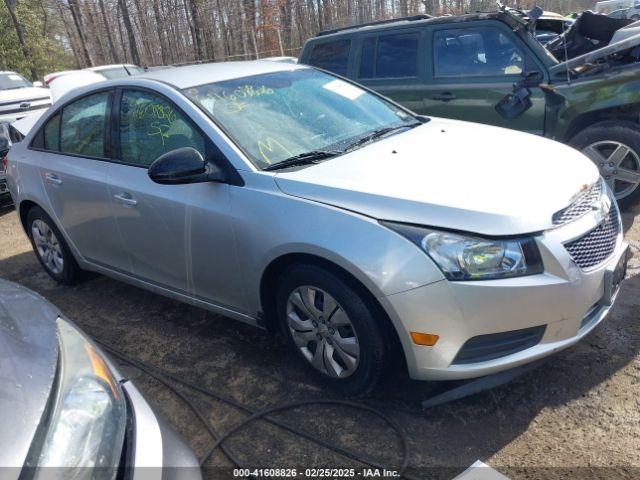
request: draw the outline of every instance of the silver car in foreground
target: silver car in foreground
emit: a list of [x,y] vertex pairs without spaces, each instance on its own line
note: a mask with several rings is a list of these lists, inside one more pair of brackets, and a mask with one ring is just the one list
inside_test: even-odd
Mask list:
[[610,310],[627,266],[619,211],[595,166],[581,153],[552,141],[498,128],[450,120],[420,117],[353,83],[309,67],[264,61],[186,66],[93,85],[64,97],[9,154],[7,180],[23,225],[44,268],[57,281],[70,284],[82,278],[82,270],[91,270],[281,333],[303,361],[326,382],[350,395],[373,389],[395,351],[402,353],[411,378],[427,380],[477,377],[524,364],[574,344],[596,326]]
[[101,350],[53,305],[32,291],[0,278],[0,408],[0,462],[3,480],[31,478],[36,479],[61,479],[66,478],[112,480],[120,472],[120,478],[147,479],[163,479],[184,478],[197,480],[201,478],[199,466],[192,452],[162,418],[155,413],[134,384],[119,372]]

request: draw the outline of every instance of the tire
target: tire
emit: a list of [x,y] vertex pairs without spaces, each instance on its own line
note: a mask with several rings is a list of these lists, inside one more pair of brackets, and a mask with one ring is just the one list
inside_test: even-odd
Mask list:
[[60,284],[69,285],[76,284],[84,278],[83,272],[78,265],[61,233],[52,220],[40,207],[33,207],[28,213],[26,222],[28,235],[37,258],[40,263],[49,276]]
[[366,298],[347,282],[328,270],[314,265],[294,265],[286,270],[279,278],[276,301],[279,324],[286,341],[306,367],[324,384],[346,396],[366,395],[374,390],[383,375],[387,355],[382,330],[376,320],[375,309],[370,306]]
[[[629,208],[640,200],[640,127],[634,123],[621,121],[617,122],[602,122],[591,126],[580,132],[570,140],[570,145],[584,153],[594,162],[615,194],[621,209]],[[619,146],[621,155],[614,153]],[[624,176],[624,180],[619,178]]]

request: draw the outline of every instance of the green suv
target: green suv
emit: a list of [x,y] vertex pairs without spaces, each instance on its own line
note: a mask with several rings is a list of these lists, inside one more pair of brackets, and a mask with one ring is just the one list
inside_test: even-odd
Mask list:
[[595,162],[622,206],[628,206],[640,198],[640,69],[637,62],[640,51],[640,28],[626,20],[617,20],[587,12],[573,24],[567,32],[545,47],[534,37],[535,21],[518,12],[503,11],[431,18],[425,15],[323,32],[307,41],[299,58],[300,62],[331,71],[364,85],[394,100],[419,114],[445,117],[489,124],[532,133],[567,143],[581,150]]

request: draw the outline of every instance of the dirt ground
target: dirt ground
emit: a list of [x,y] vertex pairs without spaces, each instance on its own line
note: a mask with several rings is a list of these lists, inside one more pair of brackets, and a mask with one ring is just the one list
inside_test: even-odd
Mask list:
[[[411,472],[421,477],[451,478],[479,459],[512,478],[640,478],[640,208],[624,214],[626,237],[633,250],[628,276],[616,305],[608,319],[579,344],[555,356],[538,369],[496,389],[423,412],[418,402],[444,386],[410,381],[402,376],[388,381],[368,403],[392,416],[408,434]],[[258,409],[290,400],[331,396],[306,376],[278,339],[251,327],[98,275],[75,288],[57,286],[39,266],[13,209],[0,210],[0,275],[37,291],[58,306],[90,335],[132,356],[165,369]],[[393,431],[376,417],[344,407],[309,406],[278,416],[337,444],[378,459],[382,463],[397,464],[400,444]],[[282,430],[259,422],[233,436],[228,445],[246,464],[262,467],[335,467],[362,466]],[[180,400],[157,381],[133,369],[123,368],[200,456],[212,442],[204,427]],[[233,408],[186,391],[207,414],[220,433],[229,429],[245,417]],[[211,467],[231,465],[219,451],[210,460]],[[205,474],[211,477],[227,476],[229,471],[209,467]]]

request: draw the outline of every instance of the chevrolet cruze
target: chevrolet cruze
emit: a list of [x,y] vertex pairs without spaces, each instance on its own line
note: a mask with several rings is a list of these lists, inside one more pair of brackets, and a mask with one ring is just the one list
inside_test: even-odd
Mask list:
[[626,249],[617,205],[593,163],[574,149],[549,140],[489,126],[419,116],[358,85],[310,67],[261,61],[188,66],[95,84],[68,95],[42,117],[22,142],[13,147],[6,162],[9,189],[41,265],[56,281],[69,284],[81,280],[83,271],[94,271],[274,331],[281,331],[302,361],[328,383],[348,394],[369,392],[383,375],[394,352],[401,352],[411,378],[429,380],[473,378],[520,365],[575,344],[604,318],[614,301],[626,270]]

